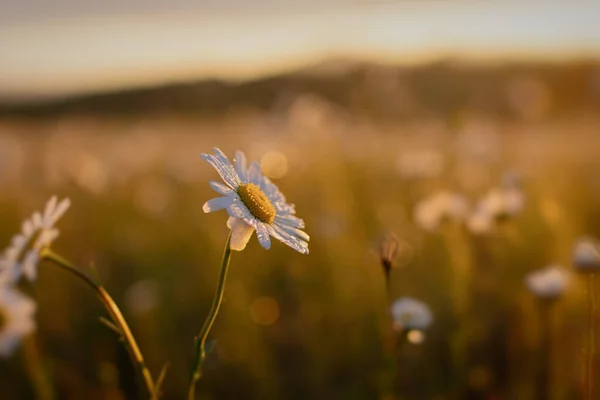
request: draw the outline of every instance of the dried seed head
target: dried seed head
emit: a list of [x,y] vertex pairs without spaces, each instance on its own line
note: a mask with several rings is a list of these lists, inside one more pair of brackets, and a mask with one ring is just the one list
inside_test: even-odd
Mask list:
[[397,237],[392,233],[387,233],[384,237],[380,243],[380,247],[379,251],[380,261],[387,275],[394,264],[396,258],[398,254],[399,246],[399,242]]

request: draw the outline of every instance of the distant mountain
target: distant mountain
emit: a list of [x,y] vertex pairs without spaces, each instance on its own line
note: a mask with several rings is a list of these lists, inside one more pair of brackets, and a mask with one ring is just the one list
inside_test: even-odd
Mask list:
[[291,73],[240,83],[211,80],[91,95],[44,103],[13,105],[0,103],[0,118],[43,118],[64,115],[87,115],[121,117],[155,114],[172,114],[190,117],[218,117],[240,109],[277,112],[299,96],[310,94],[351,113],[377,118],[409,118],[427,115],[453,116],[466,110],[473,110],[508,117],[542,106],[549,115],[599,109],[600,105],[600,63],[596,61],[544,64],[475,65],[448,60],[421,66],[397,67],[366,64],[347,60],[321,64]]

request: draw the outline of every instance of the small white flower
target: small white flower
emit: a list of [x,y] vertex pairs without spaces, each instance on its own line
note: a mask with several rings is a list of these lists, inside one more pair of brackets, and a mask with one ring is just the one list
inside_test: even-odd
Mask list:
[[19,280],[23,275],[30,280],[36,279],[37,275],[37,267],[40,257],[40,252],[45,248],[49,247],[53,240],[59,236],[59,230],[53,226],[66,211],[70,205],[70,199],[63,199],[59,204],[55,195],[47,202],[43,214],[36,212],[28,219],[23,222],[21,232],[13,236],[10,245],[0,257],[0,283],[5,282],[13,283]]
[[500,220],[512,217],[518,214],[523,209],[525,202],[525,196],[518,188],[514,187],[492,188],[483,198],[478,205],[479,208],[487,210],[495,219]]
[[572,259],[574,267],[581,272],[587,272],[591,273],[600,272],[600,243],[596,239],[589,237],[582,237],[575,242]]
[[492,214],[485,208],[481,207],[476,207],[475,211],[468,217],[467,222],[467,226],[470,231],[475,234],[481,235],[489,233],[494,227],[494,222]]
[[445,191],[442,191],[420,201],[415,208],[414,216],[417,224],[423,229],[429,231],[434,231],[440,228],[441,224],[448,220],[462,220],[468,214],[468,204],[465,198],[458,194]]
[[232,232],[230,248],[239,251],[244,249],[253,232],[256,231],[258,240],[262,247],[269,249],[271,245],[270,236],[280,241],[301,253],[308,254],[308,245],[309,237],[302,229],[305,225],[303,220],[295,216],[295,206],[287,203],[285,198],[276,185],[263,175],[259,164],[255,162],[248,167],[245,155],[240,151],[236,152],[233,166],[221,150],[214,148],[215,154],[201,154],[202,158],[215,168],[223,180],[225,184],[213,181],[209,182],[211,188],[223,196],[207,201],[202,208],[205,213],[226,209],[230,217],[227,222],[227,226]]
[[36,326],[35,321],[33,317],[36,310],[36,306],[35,302],[17,290],[8,285],[0,285],[0,357],[7,357],[12,354],[24,336],[34,331]]
[[418,150],[416,151],[404,153],[399,156],[396,164],[397,170],[402,177],[406,179],[421,179],[434,178],[438,176],[443,172],[444,166],[444,157],[441,152],[434,150]]
[[569,277],[566,271],[562,268],[554,264],[543,269],[537,270],[530,273],[525,277],[525,283],[529,290],[536,296],[542,299],[546,299],[550,300],[555,299],[561,296],[567,287],[569,281]]
[[394,326],[398,329],[414,329],[423,330],[429,327],[433,321],[433,317],[429,307],[426,303],[410,297],[403,297],[396,300],[392,305],[391,310]]

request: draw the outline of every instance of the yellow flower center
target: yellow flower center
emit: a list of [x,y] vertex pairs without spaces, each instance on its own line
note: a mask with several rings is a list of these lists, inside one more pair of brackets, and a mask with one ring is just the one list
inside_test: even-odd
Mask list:
[[270,224],[274,221],[276,214],[276,209],[267,197],[259,187],[251,182],[247,184],[243,184],[238,187],[238,193],[242,201],[253,215],[262,222]]

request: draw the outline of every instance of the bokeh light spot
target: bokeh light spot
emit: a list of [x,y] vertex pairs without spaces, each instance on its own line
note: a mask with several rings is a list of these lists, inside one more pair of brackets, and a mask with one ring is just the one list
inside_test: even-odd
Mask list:
[[273,324],[278,320],[280,312],[278,302],[274,299],[270,297],[259,297],[253,301],[250,307],[250,314],[253,321],[259,325],[265,326],[269,326]]
[[276,151],[267,152],[262,158],[260,162],[262,171],[267,177],[275,179],[281,178],[287,174],[288,170],[288,162],[287,158],[283,153]]
[[419,344],[423,343],[425,339],[425,335],[422,331],[418,330],[410,330],[407,334],[407,338],[410,343],[415,344]]

